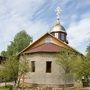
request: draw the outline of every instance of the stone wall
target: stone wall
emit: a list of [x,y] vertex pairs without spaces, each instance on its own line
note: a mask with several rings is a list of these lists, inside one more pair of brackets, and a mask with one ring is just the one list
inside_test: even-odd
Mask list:
[[[56,54],[54,53],[35,53],[33,54],[26,55],[26,57],[29,61],[30,66],[31,65],[31,61],[35,61],[35,72],[31,72],[27,73],[25,80],[26,83],[38,84],[43,85],[55,85],[53,84],[58,85],[60,85],[58,84],[63,85],[64,84],[63,77],[64,79],[63,74],[64,73],[61,67],[57,64],[56,59]],[[46,61],[52,61],[51,72],[52,73],[46,73]],[[67,83],[68,84],[72,84],[72,80],[70,77],[69,80]],[[22,59],[22,58],[23,57],[19,58]]]

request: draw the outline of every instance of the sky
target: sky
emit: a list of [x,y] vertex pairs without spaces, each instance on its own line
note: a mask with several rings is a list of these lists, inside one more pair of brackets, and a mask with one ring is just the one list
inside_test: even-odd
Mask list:
[[56,7],[60,7],[62,11],[60,15],[60,22],[65,28],[67,33],[69,44],[70,46],[84,54],[86,54],[86,48],[90,43],[90,0],[0,0],[0,53],[2,50],[6,50],[8,45],[10,45],[10,41],[12,41],[13,40],[15,35],[22,30],[25,30],[29,35],[33,37],[33,40],[36,40],[41,36],[47,32],[51,30],[51,28],[54,24],[56,21],[56,15],[55,11]]

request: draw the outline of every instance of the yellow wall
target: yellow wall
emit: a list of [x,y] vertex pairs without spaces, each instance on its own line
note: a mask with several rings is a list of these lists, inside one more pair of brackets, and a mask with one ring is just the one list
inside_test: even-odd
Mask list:
[[30,48],[32,48],[36,47],[45,43],[46,38],[52,38],[51,44],[52,43],[53,43],[62,47],[69,48],[69,47],[58,40],[48,34],[46,35],[40,39],[32,45],[31,46]]

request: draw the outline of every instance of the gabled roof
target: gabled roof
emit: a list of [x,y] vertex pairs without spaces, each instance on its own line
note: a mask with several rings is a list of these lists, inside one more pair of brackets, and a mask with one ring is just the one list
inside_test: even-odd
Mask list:
[[[34,51],[30,51],[30,52],[33,52],[36,51],[36,47],[33,48],[33,46],[43,38],[49,35],[50,37],[54,38],[56,40],[65,46],[65,48],[67,48],[72,50],[80,54],[78,51],[69,46],[69,45],[53,36],[52,34],[49,33],[44,34],[43,36],[38,39],[30,45],[29,45],[18,54],[19,55],[27,51],[27,50],[34,50]],[[46,47],[45,43],[43,46],[41,45],[41,47],[40,46],[37,46],[37,48],[41,49],[42,47]],[[58,45],[57,45],[58,46]],[[48,47],[48,46],[47,46]],[[60,46],[59,46],[60,47]],[[29,52],[29,51],[28,52]],[[39,52],[40,52],[40,51]]]
[[31,49],[28,49],[30,50],[23,52],[26,54],[30,53],[43,52],[59,52],[62,47],[59,46],[55,44],[51,43],[45,43],[43,44],[42,44],[38,46]]

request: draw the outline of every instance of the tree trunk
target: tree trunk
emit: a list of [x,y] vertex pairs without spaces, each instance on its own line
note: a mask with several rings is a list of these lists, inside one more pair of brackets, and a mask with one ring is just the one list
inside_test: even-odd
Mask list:
[[64,84],[62,89],[65,90],[67,86],[66,84],[67,84],[66,80],[67,82],[66,78],[67,80],[67,75],[65,74],[66,75],[62,75],[64,76],[63,81],[64,79]]
[[19,75],[17,82],[17,86],[18,88],[20,84],[20,80],[22,76],[22,75],[23,74]]
[[5,88],[7,84],[6,81],[5,79],[5,81]]
[[24,75],[23,73],[23,77],[22,86],[22,90],[24,90]]

